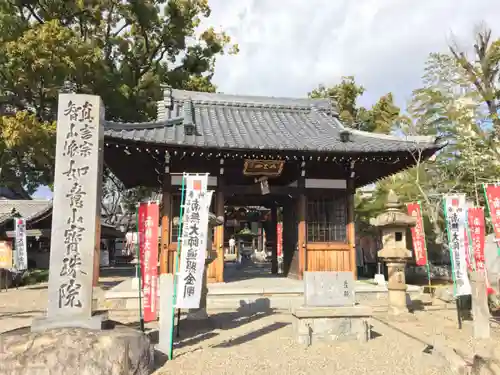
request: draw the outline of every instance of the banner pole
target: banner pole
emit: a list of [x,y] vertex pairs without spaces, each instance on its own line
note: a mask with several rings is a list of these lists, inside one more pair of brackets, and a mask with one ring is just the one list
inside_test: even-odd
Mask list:
[[183,212],[185,196],[185,174],[182,175],[181,192],[181,197],[179,219],[179,227],[177,241],[177,248],[174,260],[174,282],[173,289],[172,312],[172,320],[170,336],[171,338],[170,342],[171,346],[169,352],[169,360],[173,360],[173,350],[174,332],[175,312],[175,308],[177,296],[177,283],[179,263],[179,257],[181,249],[183,220]]
[[138,278],[139,307],[140,328],[143,333],[144,331],[144,319],[142,305],[142,278],[141,271],[142,273],[141,267],[140,246],[140,242],[139,219],[139,204],[136,211],[136,220],[137,238],[136,255],[137,257],[136,274]]

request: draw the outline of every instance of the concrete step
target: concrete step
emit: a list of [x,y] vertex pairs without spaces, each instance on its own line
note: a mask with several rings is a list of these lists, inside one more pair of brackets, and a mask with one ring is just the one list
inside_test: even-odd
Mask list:
[[[227,284],[223,285],[209,286],[209,291],[207,299],[207,309],[217,311],[229,311],[241,309],[248,309],[253,312],[271,309],[289,311],[304,304],[304,298],[301,285],[292,287],[269,286],[271,287],[240,288],[232,287]],[[111,290],[106,292],[105,299],[106,297],[105,306],[109,309],[118,309],[122,310],[127,309],[137,310],[139,307],[139,294],[137,290],[124,290]],[[356,303],[381,306],[385,305],[387,298],[387,289],[381,286],[362,283],[357,283],[355,290]],[[421,298],[421,288],[414,286],[408,286],[408,292],[411,299],[414,300]],[[159,301],[157,301],[157,306],[160,306]]]

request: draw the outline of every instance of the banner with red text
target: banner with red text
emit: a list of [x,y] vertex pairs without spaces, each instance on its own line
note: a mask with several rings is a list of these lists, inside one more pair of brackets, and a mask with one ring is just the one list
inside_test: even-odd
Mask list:
[[492,224],[494,230],[494,234],[497,241],[497,245],[500,247],[500,230],[500,184],[486,184],[484,186],[487,203]]
[[485,222],[484,211],[482,207],[477,207],[473,208],[468,208],[468,223],[470,236],[471,248],[473,253],[473,257],[475,264],[475,268],[477,271],[484,272],[485,270],[485,257],[484,253],[485,245]]
[[474,260],[474,252],[472,246],[471,239],[470,241],[469,236],[468,229],[467,231],[468,225],[464,230],[464,238],[466,253],[466,258],[467,268],[470,272],[471,271],[473,270]]
[[176,294],[176,300],[175,307],[179,309],[194,308],[199,308],[202,293],[207,247],[210,243],[208,234],[209,214],[209,210],[212,199],[213,191],[207,191],[207,185],[208,175],[185,174],[184,209],[181,235],[180,239],[181,243],[181,250],[179,256],[179,267],[177,275]]
[[489,282],[485,265],[485,238],[486,234],[485,219],[484,209],[482,207],[468,208],[468,223],[471,240],[471,247],[476,271],[484,273],[488,293],[490,293],[491,287]]
[[423,224],[421,208],[419,202],[407,204],[408,214],[416,219],[416,225],[411,228],[412,237],[413,243],[413,247],[415,255],[416,263],[419,266],[425,266],[427,263],[427,252],[426,247],[425,234]]
[[283,224],[280,222],[281,223],[277,223],[277,257],[282,257],[283,255]]
[[465,194],[450,194],[444,196],[444,212],[445,214],[452,271],[454,283],[454,296],[471,295],[471,288],[467,271],[466,249],[465,242],[466,216],[466,199]]
[[144,298],[144,302],[143,309],[145,322],[153,321],[157,319],[157,298],[158,277],[157,273],[158,259],[159,211],[159,205],[155,202],[149,202],[145,203],[140,203],[138,215],[139,218],[138,223],[141,275],[142,287]]

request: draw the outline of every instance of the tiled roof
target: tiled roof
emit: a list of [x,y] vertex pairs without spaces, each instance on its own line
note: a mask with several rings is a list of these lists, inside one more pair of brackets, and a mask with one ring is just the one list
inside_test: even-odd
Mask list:
[[[402,138],[347,129],[341,124],[328,100],[320,99],[296,99],[242,96],[172,90],[172,96],[168,95],[158,103],[158,121],[147,123],[121,123],[107,122],[105,126],[105,136],[109,139],[127,140],[174,146],[188,146],[225,149],[258,149],[263,150],[318,151],[351,153],[404,151],[439,148],[435,137],[410,137]],[[341,134],[347,132],[349,140],[343,142]]]
[[51,212],[52,206],[52,201],[46,200],[8,200],[2,199],[0,202],[0,223],[3,223],[7,220],[13,217],[16,213],[27,220],[31,220],[44,214]]

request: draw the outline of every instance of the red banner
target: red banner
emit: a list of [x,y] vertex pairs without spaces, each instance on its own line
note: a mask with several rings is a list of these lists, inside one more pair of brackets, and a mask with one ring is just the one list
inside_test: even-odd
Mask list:
[[484,247],[485,249],[485,226],[484,211],[482,207],[478,207],[474,208],[468,208],[468,223],[470,234],[470,239],[472,246],[473,256],[476,266],[476,270],[484,272],[485,268],[484,261],[485,263]]
[[144,297],[143,309],[144,313],[144,321],[149,322],[157,319],[157,308],[156,303],[158,280],[157,270],[158,258],[158,246],[159,208],[156,202],[142,203],[139,206],[138,217],[138,223],[141,275],[142,288]]
[[279,257],[283,256],[283,227],[282,223],[277,223],[277,256]]
[[495,238],[500,240],[500,185],[494,184],[496,185],[485,185],[485,192],[487,200],[490,215],[492,223],[494,230]]
[[413,247],[415,255],[416,263],[419,266],[423,266],[427,264],[427,253],[426,248],[425,235],[420,204],[417,202],[415,203],[411,203],[407,205],[408,214],[416,219],[416,226],[412,227],[411,230],[413,243]]
[[466,256],[467,269],[470,271],[474,270],[473,269],[472,265],[472,261],[474,258],[474,251],[472,247],[471,246],[471,242],[469,241],[469,237],[468,233],[467,228],[464,228],[464,240],[465,244]]

